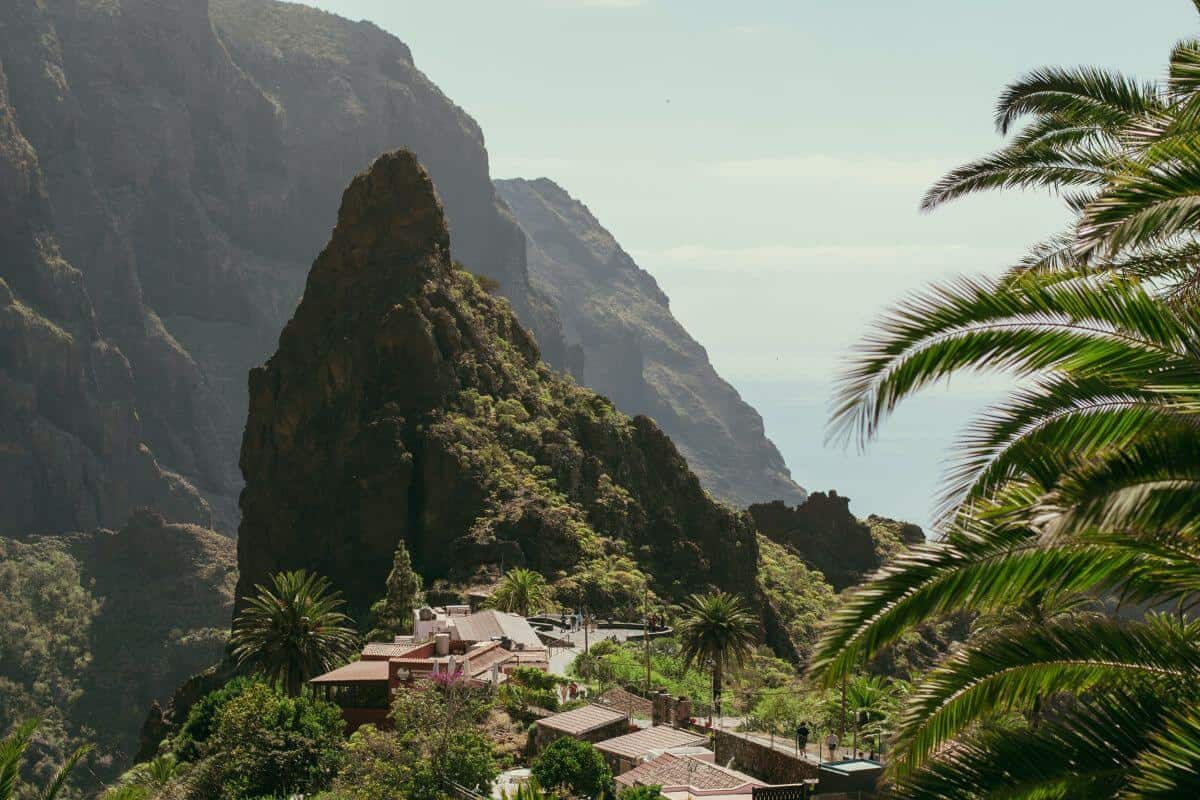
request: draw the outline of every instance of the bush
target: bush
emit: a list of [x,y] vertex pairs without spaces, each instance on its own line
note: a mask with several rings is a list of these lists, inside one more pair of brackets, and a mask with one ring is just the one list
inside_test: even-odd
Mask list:
[[611,793],[614,778],[599,752],[591,744],[567,737],[556,740],[544,749],[532,765],[532,775],[539,785],[551,789],[563,789],[576,796],[594,798]]
[[357,730],[350,738],[346,746],[343,765],[333,784],[332,791],[335,796],[347,800],[404,800],[405,796],[401,789],[408,781],[410,770],[407,765],[412,761],[411,748],[405,747],[396,735],[379,731],[373,726],[368,725]]
[[239,677],[231,680],[220,688],[204,696],[191,707],[187,719],[174,739],[172,750],[181,760],[194,760],[201,755],[205,745],[214,731],[219,713],[231,701],[257,682],[251,678]]
[[314,791],[327,787],[341,761],[344,725],[340,710],[332,704],[302,696],[293,698],[263,684],[252,684],[226,703],[217,714],[215,730],[211,737],[209,753],[221,766],[224,785],[223,797],[240,798]]
[[490,742],[476,727],[486,719],[491,709],[491,700],[486,694],[455,683],[443,686],[428,681],[399,690],[393,707],[394,732],[381,732],[366,726],[353,735],[346,746],[344,762],[333,783],[333,795],[340,800],[401,800],[438,800],[446,795],[446,783],[450,781],[469,788],[479,787],[486,794],[498,771]]
[[665,800],[665,796],[661,792],[661,786],[632,786],[624,789],[618,793],[617,800]]

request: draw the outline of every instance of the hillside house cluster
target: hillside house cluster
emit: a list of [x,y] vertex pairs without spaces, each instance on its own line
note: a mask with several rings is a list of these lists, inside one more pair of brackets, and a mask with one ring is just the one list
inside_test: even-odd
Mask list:
[[371,642],[364,647],[358,660],[309,680],[310,685],[323,691],[325,697],[340,706],[350,730],[365,724],[388,727],[388,713],[399,687],[423,679],[461,680],[475,686],[500,685],[516,667],[531,667],[545,671],[549,669],[548,650],[526,619],[518,615],[494,610],[472,612],[468,606],[422,607],[414,612],[413,635],[396,637],[390,642]]
[[655,720],[651,727],[637,728],[626,713],[616,706],[593,704],[545,717],[536,723],[535,745],[539,750],[558,738],[569,736],[593,744],[616,776],[617,786],[659,785],[670,800],[682,800],[699,797],[732,800],[751,797],[755,787],[766,786],[762,781],[717,765],[706,733],[690,728],[690,701],[657,696]]

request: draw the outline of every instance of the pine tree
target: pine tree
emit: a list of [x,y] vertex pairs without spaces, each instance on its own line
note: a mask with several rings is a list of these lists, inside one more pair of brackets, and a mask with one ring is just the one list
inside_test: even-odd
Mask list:
[[422,597],[423,583],[421,577],[413,568],[410,554],[404,542],[400,540],[395,551],[393,565],[386,582],[386,595],[373,605],[371,610],[376,622],[368,638],[377,639],[388,638],[412,631],[412,612]]

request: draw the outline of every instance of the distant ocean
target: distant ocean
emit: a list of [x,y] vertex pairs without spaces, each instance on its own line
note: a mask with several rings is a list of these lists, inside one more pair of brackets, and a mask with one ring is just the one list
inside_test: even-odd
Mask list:
[[862,518],[872,513],[913,522],[929,529],[945,468],[959,434],[973,416],[997,396],[995,391],[932,388],[906,403],[883,426],[880,437],[862,452],[824,443],[832,389],[830,383],[785,379],[767,381],[737,380],[732,381],[745,399],[763,415],[767,434],[782,452],[795,480],[809,491],[837,490],[840,495],[851,497],[851,511]]

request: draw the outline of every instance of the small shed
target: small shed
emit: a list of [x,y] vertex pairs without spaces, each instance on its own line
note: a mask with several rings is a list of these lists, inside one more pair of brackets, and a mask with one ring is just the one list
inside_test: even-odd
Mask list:
[[882,763],[867,759],[851,759],[837,762],[825,763],[820,765],[818,792],[823,794],[828,793],[848,793],[861,792],[868,793],[877,791],[879,780],[884,770]]
[[556,739],[567,736],[591,743],[599,742],[627,732],[630,724],[628,716],[623,712],[590,703],[589,705],[552,715],[536,721],[535,741],[537,749],[541,749]]
[[385,660],[359,660],[309,680],[310,685],[322,692],[324,699],[338,705],[350,731],[365,724],[373,724],[379,727],[389,727],[389,663]]

